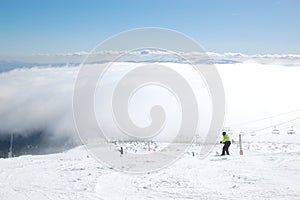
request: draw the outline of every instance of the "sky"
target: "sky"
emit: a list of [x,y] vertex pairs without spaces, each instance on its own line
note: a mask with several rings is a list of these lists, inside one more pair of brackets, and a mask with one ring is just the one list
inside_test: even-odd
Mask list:
[[48,54],[90,51],[100,42],[113,35],[129,29],[147,27],[159,27],[173,29],[194,38],[206,51],[221,52],[239,52],[247,54],[300,54],[300,1],[294,0],[247,0],[211,0],[207,1],[193,0],[115,0],[104,1],[98,0],[28,0],[24,1],[10,0],[1,0],[0,5],[0,56],[22,56],[40,54]]

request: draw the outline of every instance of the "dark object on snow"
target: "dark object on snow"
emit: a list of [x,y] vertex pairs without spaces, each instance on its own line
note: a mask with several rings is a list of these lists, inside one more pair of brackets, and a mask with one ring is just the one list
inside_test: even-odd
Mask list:
[[123,147],[121,147],[120,150],[119,150],[121,155],[123,155],[124,151],[123,152]]

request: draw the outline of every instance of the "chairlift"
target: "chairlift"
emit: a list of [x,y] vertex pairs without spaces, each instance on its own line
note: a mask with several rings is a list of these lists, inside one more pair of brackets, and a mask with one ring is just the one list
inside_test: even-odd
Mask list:
[[223,129],[223,133],[224,132],[231,134],[232,132],[230,127],[224,127]]
[[291,135],[295,134],[295,131],[292,125],[291,130],[290,128],[287,132],[287,134],[291,134]]
[[273,134],[279,134],[280,132],[276,127],[275,125],[273,130],[272,133]]
[[242,130],[239,132],[241,133],[239,134],[244,136],[245,134],[246,133]]
[[256,136],[256,135],[255,131],[252,131],[251,134],[251,136]]

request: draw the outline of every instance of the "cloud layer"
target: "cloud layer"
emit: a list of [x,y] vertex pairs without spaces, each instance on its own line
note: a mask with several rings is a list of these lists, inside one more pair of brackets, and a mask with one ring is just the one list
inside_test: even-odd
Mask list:
[[72,115],[72,94],[74,82],[76,77],[78,68],[46,68],[42,69],[38,68],[26,69],[19,69],[5,73],[0,73],[0,139],[6,141],[8,136],[13,133],[15,137],[21,136],[24,138],[32,137],[32,139],[39,137],[42,143],[48,147],[49,145],[56,146],[65,145],[60,143],[68,141],[71,143],[76,142],[75,131]]
[[[70,141],[75,143],[79,142],[74,123],[72,109],[72,99],[74,84],[80,67],[43,67],[45,66],[22,69],[17,69],[4,73],[0,73],[0,141],[4,138],[7,140],[11,133],[25,137],[29,137],[37,133],[42,134],[43,143],[56,144],[60,142]],[[227,112],[226,125],[231,126],[236,130],[245,129],[256,129],[289,119],[289,118],[269,122],[261,124],[252,124],[248,126],[235,125],[267,116],[271,116],[291,110],[300,108],[300,97],[298,92],[300,83],[300,67],[285,67],[277,65],[265,64],[261,64],[254,62],[248,61],[230,64],[218,64],[217,67],[224,84],[227,101]],[[113,85],[112,80],[116,79],[120,74],[124,73],[121,69],[113,71],[106,83],[108,94]],[[149,107],[149,95],[153,90],[151,87],[144,91],[145,99],[141,94],[135,98],[139,102],[144,102]],[[133,108],[132,113],[138,113],[132,116],[133,119],[138,120],[143,119],[143,115]],[[116,129],[107,123],[106,129],[111,129],[112,134],[116,134]],[[299,121],[286,124],[283,126],[299,125]],[[105,119],[109,114],[105,112],[100,115]],[[139,124],[147,123],[148,117],[144,121],[140,121]],[[241,55],[229,55],[235,57],[244,57]],[[191,84],[198,85],[198,83],[192,81]],[[177,67],[182,65],[177,63]]]
[[[144,62],[151,62],[153,61],[182,63],[185,60],[177,58],[179,56],[173,56],[168,52],[163,50],[151,49],[141,49],[143,50],[125,51],[113,51],[113,50],[89,53],[90,52],[83,52],[48,54],[37,54],[29,56],[17,57],[6,57],[0,56],[0,67],[5,68],[12,69],[16,67],[43,65],[49,66],[50,65],[54,66],[71,65],[78,65],[84,61],[89,55],[101,58],[94,61],[101,63],[109,61],[116,55],[122,54],[127,55],[120,61],[129,62],[137,61]],[[201,53],[197,52],[177,52],[177,55],[187,57],[191,60],[198,62],[203,62],[203,59],[216,64],[221,64],[240,63],[248,61],[254,61],[263,64],[272,64],[288,66],[299,66],[300,60],[300,55],[296,54],[259,54],[249,55],[237,52],[226,52],[222,53],[210,52]]]

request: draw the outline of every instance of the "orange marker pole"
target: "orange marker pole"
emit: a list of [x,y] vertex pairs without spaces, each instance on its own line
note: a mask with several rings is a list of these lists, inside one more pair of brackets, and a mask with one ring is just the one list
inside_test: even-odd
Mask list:
[[150,153],[151,150],[149,142],[148,145],[148,150]]
[[239,134],[239,138],[240,150],[240,155],[243,155],[242,145],[241,134]]

